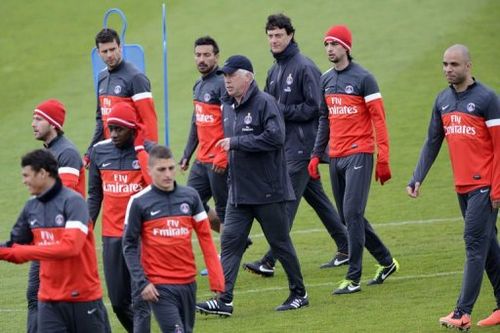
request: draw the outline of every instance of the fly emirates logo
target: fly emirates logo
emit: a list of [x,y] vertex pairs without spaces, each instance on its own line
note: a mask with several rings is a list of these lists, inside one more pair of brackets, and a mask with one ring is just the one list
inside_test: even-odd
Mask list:
[[331,115],[347,115],[354,114],[358,113],[358,110],[356,106],[350,105],[344,105],[342,102],[342,98],[340,97],[333,96],[329,96],[325,99],[327,99],[327,103],[330,116]]
[[171,219],[167,219],[165,228],[153,228],[152,232],[153,236],[168,237],[175,237],[184,236],[189,234],[189,232],[188,228],[184,227],[182,227],[179,220]]
[[203,107],[200,105],[196,104],[195,108],[196,112],[196,122],[199,123],[214,123],[215,120],[213,115],[211,114],[204,114],[203,111]]
[[112,102],[110,98],[103,97],[101,103],[101,114],[108,116],[111,111],[112,106]]
[[451,115],[450,118],[450,125],[444,126],[445,134],[447,136],[452,134],[465,135],[476,135],[476,129],[472,126],[462,125],[462,117],[457,115]]
[[103,183],[103,191],[107,193],[120,194],[131,194],[136,193],[142,190],[142,185],[138,183],[129,183],[129,176],[121,174],[113,174],[111,180]]
[[40,233],[40,238],[36,244],[37,245],[52,245],[61,243],[57,240],[54,234],[52,232],[43,230]]

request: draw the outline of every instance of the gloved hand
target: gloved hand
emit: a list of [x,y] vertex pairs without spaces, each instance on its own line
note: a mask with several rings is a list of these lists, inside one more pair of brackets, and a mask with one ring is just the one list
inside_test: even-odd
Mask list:
[[377,160],[375,174],[375,179],[376,181],[380,181],[381,185],[384,185],[384,183],[391,179],[391,171],[388,162],[378,162]]
[[320,177],[320,175],[318,171],[318,166],[320,162],[320,161],[319,157],[315,157],[312,157],[309,163],[308,168],[308,172],[311,178],[315,180],[319,179]]
[[134,147],[136,152],[140,152],[138,151],[144,150],[145,134],[145,127],[143,124],[139,123],[137,123],[136,134],[134,141]]

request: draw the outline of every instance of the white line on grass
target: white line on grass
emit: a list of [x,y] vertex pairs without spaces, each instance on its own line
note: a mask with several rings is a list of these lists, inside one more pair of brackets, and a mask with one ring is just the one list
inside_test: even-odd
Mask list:
[[[419,275],[397,276],[392,276],[390,280],[393,281],[401,280],[422,279],[427,279],[443,277],[454,275],[462,274],[462,271],[452,271],[450,272],[441,272],[430,274]],[[236,290],[235,295],[271,292],[275,291],[288,290],[288,287],[275,287],[271,288],[252,289],[237,291]],[[26,311],[24,306],[21,308],[0,308],[0,313],[18,312],[22,312]],[[307,284],[307,288],[312,288],[329,286],[333,286],[337,283],[333,282],[326,282],[328,283]],[[213,296],[213,294],[204,293],[198,296],[202,298]],[[109,308],[112,306],[107,302],[104,304]],[[362,282],[367,282],[367,280]]]

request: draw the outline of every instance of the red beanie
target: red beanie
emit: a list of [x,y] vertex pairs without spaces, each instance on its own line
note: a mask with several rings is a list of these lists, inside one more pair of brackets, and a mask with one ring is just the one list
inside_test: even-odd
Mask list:
[[134,129],[138,126],[136,124],[137,122],[136,111],[134,107],[127,103],[122,102],[114,105],[112,108],[107,120],[107,125],[115,125],[129,128]]
[[34,113],[42,117],[46,120],[52,125],[61,131],[64,123],[65,117],[65,108],[63,104],[59,101],[55,99],[50,99],[45,101],[40,104],[35,108]]
[[339,43],[345,48],[349,51],[351,51],[352,41],[352,36],[350,31],[347,26],[343,25],[335,25],[330,28],[325,34],[324,42],[331,41],[335,41]]

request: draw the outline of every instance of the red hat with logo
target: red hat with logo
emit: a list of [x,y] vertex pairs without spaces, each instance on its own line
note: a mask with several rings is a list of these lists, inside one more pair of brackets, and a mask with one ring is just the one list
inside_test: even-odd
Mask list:
[[339,43],[345,48],[349,51],[351,51],[352,43],[352,36],[350,31],[347,26],[343,25],[334,25],[325,33],[324,42],[327,42],[334,41]]
[[107,120],[107,125],[113,125],[135,129],[137,128],[137,120],[136,111],[134,107],[127,103],[122,102],[114,105],[112,108]]
[[59,101],[55,99],[49,99],[36,106],[34,113],[35,114],[40,116],[46,120],[57,129],[61,130],[64,123],[65,117],[65,108],[63,104]]

